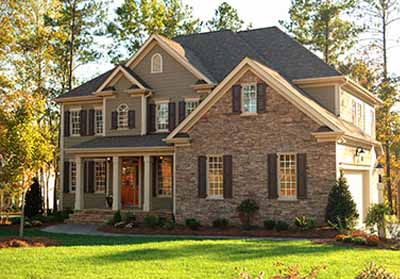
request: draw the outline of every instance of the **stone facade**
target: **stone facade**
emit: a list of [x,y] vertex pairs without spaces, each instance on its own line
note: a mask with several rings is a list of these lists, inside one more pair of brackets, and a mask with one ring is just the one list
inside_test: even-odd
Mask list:
[[[336,147],[334,142],[318,143],[310,133],[318,129],[320,125],[311,119],[280,95],[268,86],[266,101],[266,112],[252,116],[246,116],[232,113],[232,99],[230,90],[188,131],[192,141],[190,146],[176,146],[176,219],[178,223],[183,223],[186,218],[197,218],[204,224],[209,224],[218,217],[224,217],[235,223],[239,223],[238,214],[236,208],[244,199],[251,198],[256,200],[260,208],[255,222],[260,226],[265,218],[270,218],[287,221],[291,224],[296,216],[304,215],[316,218],[318,222],[323,223],[328,194],[336,179],[336,166],[335,151]],[[268,198],[267,153],[291,152],[307,154],[307,199],[292,201],[273,200]],[[198,155],[219,154],[232,155],[233,159],[232,177],[233,181],[233,198],[222,200],[209,200],[198,197],[197,166]],[[248,72],[239,82],[247,82],[258,79]]]

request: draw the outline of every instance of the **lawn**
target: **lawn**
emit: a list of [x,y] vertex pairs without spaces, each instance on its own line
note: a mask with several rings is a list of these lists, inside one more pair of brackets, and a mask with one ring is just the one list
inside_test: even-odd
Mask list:
[[[235,278],[235,267],[246,267],[253,275],[260,271],[265,271],[268,276],[277,269],[272,265],[278,261],[290,264],[300,264],[304,270],[308,270],[314,265],[328,265],[327,270],[321,272],[319,278],[351,278],[372,260],[387,267],[391,271],[400,273],[400,252],[373,249],[351,248],[314,244],[309,241],[277,241],[255,240],[203,240],[187,239],[110,237],[74,236],[55,234],[47,234],[36,231],[29,231],[28,235],[46,236],[59,240],[63,245],[58,247],[38,248],[10,248],[0,250],[0,278],[37,278],[138,278],[142,279],[167,278]],[[10,231],[0,229],[0,236],[11,235]]]

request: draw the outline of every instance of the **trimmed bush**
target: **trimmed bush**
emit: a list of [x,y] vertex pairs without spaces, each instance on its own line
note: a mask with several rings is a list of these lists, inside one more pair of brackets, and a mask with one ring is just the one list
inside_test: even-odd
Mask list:
[[359,215],[358,214],[355,203],[349,190],[349,187],[346,180],[343,175],[343,172],[341,172],[340,176],[336,183],[332,188],[329,194],[328,201],[325,218],[328,223],[335,227],[338,226],[343,227],[344,230],[350,230],[353,228],[356,221]]
[[169,230],[171,230],[175,228],[176,227],[176,223],[174,221],[170,220],[166,220],[166,221],[163,226],[165,228]]
[[212,225],[214,228],[225,229],[229,226],[229,221],[225,218],[219,218],[215,219],[212,223]]
[[144,217],[144,222],[145,226],[152,228],[155,228],[159,226],[160,224],[160,220],[159,216],[153,215],[148,215]]
[[136,216],[132,213],[134,212],[128,212],[124,214],[123,213],[122,220],[123,221],[127,223],[132,223],[136,222]]
[[375,247],[379,245],[380,241],[379,237],[375,236],[368,236],[366,240],[367,240],[367,244],[368,246],[372,246]]
[[264,228],[268,230],[272,230],[274,229],[276,224],[275,220],[271,219],[267,219],[265,220],[264,221]]
[[360,237],[353,237],[352,239],[352,243],[356,244],[357,245],[367,245],[367,241],[365,237],[364,237],[358,236]]
[[349,236],[345,236],[343,239],[343,242],[346,243],[352,243],[353,242],[353,238],[352,237],[348,235]]
[[112,221],[113,224],[120,223],[122,220],[121,212],[119,210],[115,212],[113,216]]
[[279,232],[281,231],[285,231],[289,229],[289,224],[287,222],[283,221],[277,221],[275,225],[275,230]]
[[185,225],[191,229],[193,230],[197,230],[200,226],[200,221],[194,218],[189,218],[185,220]]
[[[367,227],[371,230],[372,233],[378,232],[380,238],[386,238],[386,218],[390,215],[391,211],[388,205],[386,204],[374,204],[369,208],[366,219],[366,223]],[[377,231],[374,231],[376,227]]]
[[240,204],[237,209],[238,211],[244,218],[242,221],[245,229],[250,229],[251,227],[251,222],[254,215],[259,209],[259,207],[254,199],[247,199],[243,201]]

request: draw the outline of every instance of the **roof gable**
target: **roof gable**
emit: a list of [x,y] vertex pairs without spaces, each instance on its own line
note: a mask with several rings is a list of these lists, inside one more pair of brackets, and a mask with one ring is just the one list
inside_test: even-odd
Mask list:
[[96,93],[99,93],[104,90],[104,89],[114,85],[114,83],[119,79],[115,79],[113,78],[117,77],[119,73],[120,75],[125,77],[126,78],[134,85],[141,89],[146,89],[145,85],[144,85],[140,82],[138,80],[139,77],[134,73],[134,71],[126,67],[120,65],[113,71],[101,85],[97,88]]

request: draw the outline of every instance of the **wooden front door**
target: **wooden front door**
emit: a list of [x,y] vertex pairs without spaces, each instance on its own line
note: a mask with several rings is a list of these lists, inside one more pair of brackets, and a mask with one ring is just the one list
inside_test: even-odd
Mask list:
[[128,208],[139,207],[139,188],[138,177],[139,160],[131,158],[127,158],[122,160],[121,168],[121,198],[122,208]]

